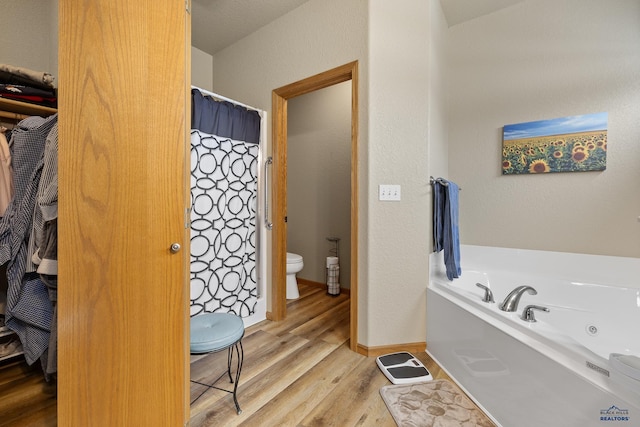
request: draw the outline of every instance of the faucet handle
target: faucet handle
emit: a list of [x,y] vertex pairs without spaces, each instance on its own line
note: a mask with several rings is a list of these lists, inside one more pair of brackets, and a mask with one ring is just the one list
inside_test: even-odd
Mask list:
[[527,305],[524,309],[522,315],[521,314],[521,319],[528,322],[536,322],[537,320],[535,318],[533,309],[534,310],[538,310],[547,312],[551,311],[546,307],[535,305]]
[[476,283],[476,286],[480,288],[484,289],[485,293],[482,301],[488,303],[495,303],[494,299],[493,294],[490,288],[480,283]]

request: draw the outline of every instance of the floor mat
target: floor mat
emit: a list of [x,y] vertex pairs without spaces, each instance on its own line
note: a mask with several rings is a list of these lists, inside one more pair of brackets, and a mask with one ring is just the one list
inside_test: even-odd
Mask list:
[[496,426],[484,413],[480,411],[466,395],[455,385],[447,380],[436,380],[428,382],[412,384],[396,385],[388,385],[381,388],[380,393],[385,403],[399,427],[485,427],[492,427]]

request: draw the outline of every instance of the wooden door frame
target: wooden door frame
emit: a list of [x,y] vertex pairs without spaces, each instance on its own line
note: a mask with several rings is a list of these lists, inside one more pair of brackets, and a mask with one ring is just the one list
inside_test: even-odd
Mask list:
[[289,99],[347,81],[351,81],[351,210],[350,215],[351,235],[350,318],[350,349],[357,352],[358,310],[358,172],[358,61],[352,62],[276,89],[272,93],[272,130],[273,152],[273,200],[272,269],[272,308],[270,318],[275,321],[283,320],[286,316],[286,242],[287,236],[285,218],[286,214],[287,152],[287,103]]

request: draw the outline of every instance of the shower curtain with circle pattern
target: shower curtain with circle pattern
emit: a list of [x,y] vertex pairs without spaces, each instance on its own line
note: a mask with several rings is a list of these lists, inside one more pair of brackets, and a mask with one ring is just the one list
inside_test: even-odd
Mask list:
[[257,112],[226,102],[217,101],[194,89],[192,95],[191,164],[191,265],[190,269],[191,285],[191,316],[205,312],[232,312],[244,318],[253,313],[257,302],[256,239],[257,180],[260,118]]

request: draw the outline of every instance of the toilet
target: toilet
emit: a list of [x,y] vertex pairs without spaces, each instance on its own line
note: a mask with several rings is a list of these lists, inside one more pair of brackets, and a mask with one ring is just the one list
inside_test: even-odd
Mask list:
[[286,274],[286,299],[295,299],[299,298],[299,292],[296,278],[296,274],[301,271],[304,265],[302,256],[294,253],[287,253]]

